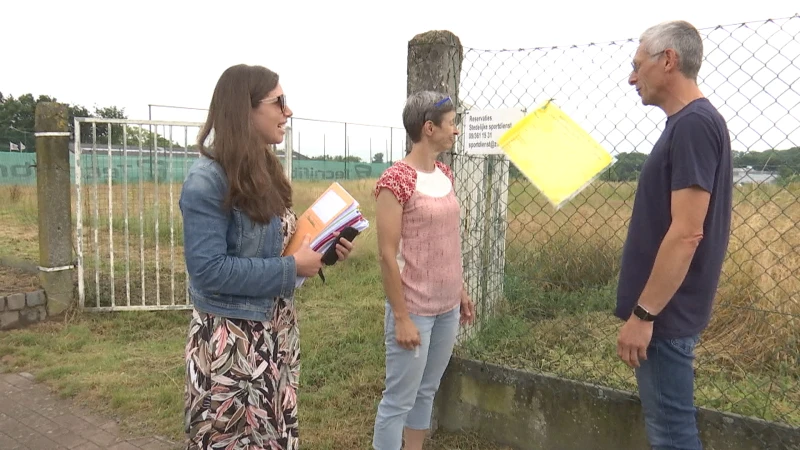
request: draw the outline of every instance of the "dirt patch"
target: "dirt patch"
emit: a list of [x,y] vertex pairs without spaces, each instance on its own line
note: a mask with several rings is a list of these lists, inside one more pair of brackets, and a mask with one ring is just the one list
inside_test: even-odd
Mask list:
[[0,297],[18,293],[25,293],[41,289],[37,275],[17,269],[0,266]]

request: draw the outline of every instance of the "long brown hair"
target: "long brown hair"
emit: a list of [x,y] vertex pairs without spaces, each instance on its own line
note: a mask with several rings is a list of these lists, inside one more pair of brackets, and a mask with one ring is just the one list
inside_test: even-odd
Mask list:
[[[278,85],[279,75],[264,67],[241,64],[233,66],[224,71],[216,85],[210,105],[206,122],[198,137],[198,145],[200,153],[218,162],[226,172],[229,188],[223,205],[227,210],[234,206],[240,209],[256,222],[266,223],[273,217],[284,213],[285,209],[292,206],[292,190],[279,159],[255,130],[251,120],[252,110]],[[213,130],[213,144],[208,147],[204,144]]]

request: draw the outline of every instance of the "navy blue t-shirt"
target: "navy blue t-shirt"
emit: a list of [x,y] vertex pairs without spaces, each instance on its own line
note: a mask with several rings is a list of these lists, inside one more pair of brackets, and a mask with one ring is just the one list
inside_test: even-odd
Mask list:
[[680,111],[668,117],[664,130],[644,164],[640,175],[627,237],[623,250],[615,316],[625,320],[629,318],[651,273],[659,247],[671,223],[671,192],[695,185],[711,193],[710,202],[703,229],[703,237],[697,248],[685,279],[676,293],[655,320],[653,336],[663,338],[684,337],[700,333],[708,324],[729,240],[732,208],[732,155],[729,133],[724,119],[707,99],[701,98],[691,102]]

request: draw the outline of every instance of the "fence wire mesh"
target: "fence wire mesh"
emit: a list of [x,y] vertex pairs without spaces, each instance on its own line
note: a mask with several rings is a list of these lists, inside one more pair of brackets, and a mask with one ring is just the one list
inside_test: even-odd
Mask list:
[[[459,352],[473,358],[635,392],[635,374],[616,356],[616,339],[621,322],[612,316],[622,244],[626,235],[640,168],[664,126],[663,112],[644,105],[627,81],[638,38],[599,44],[512,50],[464,49],[459,99],[464,109],[522,108],[529,111],[550,98],[618,159],[617,163],[561,210],[554,210],[543,196],[501,156],[468,155],[459,143],[453,160],[461,190],[464,235],[463,246],[467,283],[477,303],[479,323],[462,336]],[[700,74],[700,88],[727,120],[733,144],[736,186],[731,240],[711,322],[697,350],[696,371],[697,405],[781,423],[795,428],[800,426],[800,233],[796,225],[800,217],[800,39],[800,15],[788,18],[701,29],[706,55]]]
[[[83,309],[96,311],[179,309],[190,308],[183,252],[182,219],[178,204],[182,185],[189,168],[199,156],[196,141],[202,122],[142,121],[123,119],[78,118],[74,120],[79,142],[71,146],[70,164],[75,185],[73,209],[76,213],[76,251],[78,258],[78,298]],[[375,178],[391,163],[384,160],[386,154],[375,151],[403,147],[405,135],[390,127],[294,118],[289,128],[290,136],[275,152],[297,186],[295,199],[302,205],[307,204],[333,181],[363,180]],[[29,162],[35,162],[35,154],[0,153],[0,170],[6,162],[20,163],[13,166],[20,174]],[[25,176],[17,176],[12,181],[18,186],[36,183],[35,172],[28,168]],[[299,139],[316,136],[323,146],[318,148],[312,143],[300,144]],[[326,137],[335,136],[339,146],[325,147]],[[294,156],[287,169],[287,149]],[[318,182],[301,188],[301,182]],[[305,145],[306,154],[300,153],[299,145]],[[337,155],[334,150],[345,151]],[[335,152],[324,153],[328,148]]]
[[[337,180],[360,180],[377,178],[394,160],[403,158],[405,152],[406,136],[403,127],[387,126],[311,118],[291,117],[288,126],[291,130],[284,141],[276,146],[276,150],[281,157],[289,145],[293,152],[291,172],[293,182],[316,182],[327,183]],[[148,105],[152,108],[160,109],[159,116],[168,116],[170,120],[181,120],[204,121],[207,110],[203,108],[163,105]],[[4,144],[0,134],[0,145]],[[164,109],[170,112],[164,114]]]

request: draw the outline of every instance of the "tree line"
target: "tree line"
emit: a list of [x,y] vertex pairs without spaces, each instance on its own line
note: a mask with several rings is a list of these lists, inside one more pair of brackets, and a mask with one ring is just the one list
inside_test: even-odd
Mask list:
[[[793,147],[785,150],[774,149],[763,151],[733,151],[733,165],[737,168],[749,168],[754,171],[764,171],[777,173],[779,182],[786,182],[794,180],[800,172],[800,147]],[[618,154],[616,163],[602,174],[601,179],[605,181],[636,181],[648,155],[635,152]]]
[[[763,151],[733,151],[733,163],[736,168],[749,168],[754,171],[765,171],[777,173],[777,181],[781,184],[800,180],[800,147],[794,147],[784,150],[775,149]],[[649,154],[634,152],[624,152],[616,155],[617,160],[615,164],[602,173],[600,177],[601,181],[626,182],[633,182],[637,181],[643,165]],[[518,169],[512,164],[510,171],[511,177],[523,177]]]
[[[16,97],[10,95],[6,96],[0,91],[0,145],[5,146],[7,142],[18,147],[21,143],[25,151],[30,152],[34,151],[34,129],[36,104],[40,102],[57,102],[57,98],[46,95],[35,96],[29,93]],[[800,178],[800,146],[784,150],[773,149],[760,152],[734,151],[734,166],[743,168],[748,166],[755,170],[763,170],[777,173],[779,182],[787,182]],[[648,155],[636,152],[625,152],[617,154],[617,162],[599,177],[604,181],[636,181]],[[94,143],[107,145],[110,136],[112,145],[123,145],[123,125],[97,123],[94,128],[88,124],[81,126],[81,143],[88,144]],[[129,147],[137,147],[150,148],[155,140],[158,147],[183,148],[178,142],[173,142],[161,135],[136,126],[125,125],[125,139]],[[69,116],[68,120],[69,128],[74,140],[74,117],[92,117],[110,119],[127,119],[124,109],[113,106],[100,107],[95,106],[92,111],[81,105],[66,104]],[[334,156],[314,156],[309,159],[335,161],[362,162],[361,157],[336,155]],[[514,178],[522,176],[513,163],[510,168],[510,176]],[[383,153],[376,153],[371,160],[375,163],[382,163],[384,159]],[[188,146],[189,150],[197,147],[193,142]],[[7,149],[0,147],[0,152]]]
[[[35,107],[40,102],[58,102],[57,98],[47,95],[40,95],[36,98],[31,92],[16,97],[0,93],[0,145],[7,146],[6,141],[13,145],[23,143],[26,152],[34,152],[34,141]],[[108,144],[110,138],[112,145],[123,145],[123,124],[111,124],[97,123],[94,127],[90,124],[85,124],[80,127],[80,141],[85,144]],[[123,108],[112,106],[101,107],[95,106],[92,111],[82,105],[59,102],[67,106],[68,114],[68,126],[74,143],[74,117],[80,117],[112,119],[127,119]],[[155,141],[159,147],[167,147],[171,144],[168,139],[158,134],[136,126],[125,125],[125,136],[128,146],[137,146],[147,147]],[[172,147],[182,147],[176,142],[172,142]]]
[[[10,144],[14,151],[34,152],[34,136],[35,110],[38,102],[59,102],[54,96],[42,95],[36,97],[29,92],[18,97],[11,95],[6,96],[0,91],[0,147],[0,151],[7,151]],[[96,123],[94,131],[91,124],[82,125],[80,140],[84,145],[95,142],[99,145],[108,145],[109,133],[112,145],[122,145],[125,140],[130,148],[142,147],[149,149],[152,145],[155,137],[158,147],[170,148],[170,140],[159,134],[137,126],[125,125],[125,136],[123,136],[123,124],[111,124],[110,130],[108,124]],[[116,106],[95,107],[91,110],[81,105],[60,102],[67,105],[69,130],[73,135],[72,139],[74,143],[74,117],[91,117],[109,119],[127,119],[124,109]],[[362,158],[352,155],[312,156],[308,159],[342,162],[362,162]],[[384,163],[384,153],[375,153],[371,162]],[[193,150],[198,146],[190,140],[188,149]],[[178,142],[172,142],[172,148],[183,148]],[[93,134],[97,135],[94,142]]]

